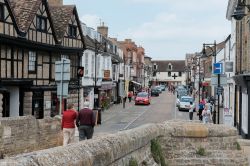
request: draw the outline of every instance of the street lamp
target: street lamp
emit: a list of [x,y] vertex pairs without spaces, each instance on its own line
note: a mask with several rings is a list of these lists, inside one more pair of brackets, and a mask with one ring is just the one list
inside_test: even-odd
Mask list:
[[233,18],[239,21],[243,19],[244,16],[246,16],[245,11],[245,7],[249,8],[247,9],[250,10],[250,5],[248,5],[246,4],[246,0],[238,0],[238,3],[234,12],[232,15]]
[[[200,85],[201,81],[200,76],[200,67],[201,69],[200,62],[200,58],[204,57],[200,54],[196,54],[195,57],[193,64],[197,66],[196,67],[198,66],[199,68],[198,75],[199,73],[198,84],[198,102],[200,102],[200,87],[201,89]],[[196,69],[194,72],[194,84],[195,86],[195,81]],[[198,59],[198,65],[197,62],[197,57]]]
[[[216,57],[217,53],[216,48],[216,42],[215,40],[213,44],[207,44],[203,43],[203,48],[202,53],[203,57],[207,57],[212,56],[214,57],[214,63],[216,63]],[[217,123],[219,124],[220,113],[219,108],[220,110],[220,95],[221,94],[217,93],[218,101],[217,111],[214,110],[213,113],[213,122],[215,125],[216,121],[216,111],[218,114]],[[219,87],[220,89],[220,74],[218,74],[218,81],[217,92]],[[206,50],[206,48],[209,48],[211,52],[208,54]],[[215,92],[214,94],[216,94]]]
[[[96,64],[97,56],[98,54],[103,52],[102,56],[109,56],[108,52],[107,54],[106,46],[106,42],[103,43],[103,41],[101,37],[101,42],[99,43],[95,38],[95,62],[94,60],[95,64],[95,70],[94,85],[94,109],[98,109],[99,107],[99,100],[98,102],[99,96],[97,84],[97,62]],[[102,52],[101,49],[101,48],[103,48]],[[103,47],[104,44],[104,49]]]

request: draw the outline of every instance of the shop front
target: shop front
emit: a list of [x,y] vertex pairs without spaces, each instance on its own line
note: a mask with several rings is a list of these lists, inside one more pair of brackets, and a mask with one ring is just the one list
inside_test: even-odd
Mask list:
[[100,88],[98,89],[99,91],[99,100],[98,98],[99,105],[101,108],[105,110],[109,108],[111,104],[113,99],[112,95],[113,93],[112,94],[113,90],[113,84],[112,82],[110,83],[106,83],[102,84]]

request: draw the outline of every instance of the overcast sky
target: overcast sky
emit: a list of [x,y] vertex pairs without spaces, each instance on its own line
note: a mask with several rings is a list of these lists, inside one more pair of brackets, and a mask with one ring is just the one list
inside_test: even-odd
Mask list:
[[115,37],[119,40],[123,40],[130,37],[139,47],[139,45],[145,48],[146,55],[151,57],[155,60],[164,60],[185,59],[186,53],[192,53],[201,51],[203,43],[213,43],[215,39],[218,43],[226,39],[226,38],[230,33],[230,22],[226,18],[226,13],[228,0],[64,0],[64,4],[72,4],[76,5],[80,19],[90,27],[96,28],[103,21],[109,28],[109,37]]

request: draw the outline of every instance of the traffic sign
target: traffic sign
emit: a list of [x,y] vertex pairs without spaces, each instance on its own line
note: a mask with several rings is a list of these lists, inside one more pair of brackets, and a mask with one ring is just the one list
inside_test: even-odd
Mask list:
[[222,94],[224,90],[223,87],[217,87],[217,91],[216,89],[217,95],[218,95]]
[[221,63],[216,63],[212,64],[214,65],[214,70],[213,74],[222,74],[223,70],[223,64]]
[[[220,77],[220,86],[226,86],[227,84],[227,75],[225,74],[221,74]],[[218,86],[218,75],[214,75],[214,73],[211,77],[211,85],[214,86]]]

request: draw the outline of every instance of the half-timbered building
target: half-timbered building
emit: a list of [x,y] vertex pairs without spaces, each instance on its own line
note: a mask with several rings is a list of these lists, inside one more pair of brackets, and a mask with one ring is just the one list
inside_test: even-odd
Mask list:
[[61,58],[66,58],[70,60],[70,69],[69,96],[62,104],[66,104],[67,100],[76,104],[79,100],[79,80],[77,77],[77,69],[80,65],[81,56],[85,46],[79,20],[75,6],[64,6],[61,4],[51,4],[44,0],[0,0],[0,89],[0,111],[3,117],[14,116],[33,115],[39,118],[58,114],[59,110],[59,101],[57,98],[57,88],[55,80],[55,62],[61,60]]

